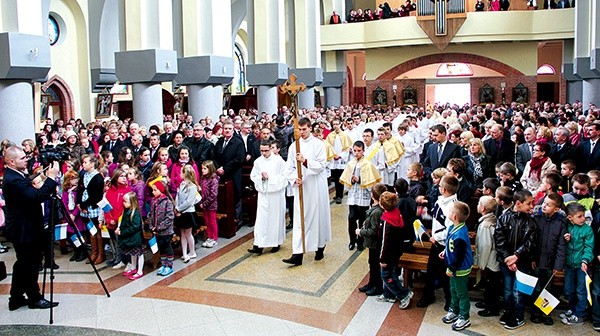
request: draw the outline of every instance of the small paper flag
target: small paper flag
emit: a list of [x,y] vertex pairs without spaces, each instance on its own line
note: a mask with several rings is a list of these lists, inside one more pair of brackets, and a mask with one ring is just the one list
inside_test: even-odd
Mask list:
[[55,226],[55,240],[62,240],[67,238],[67,224],[59,224]]
[[586,282],[587,298],[590,305],[591,307],[592,303],[591,290],[590,285],[591,287],[592,280],[588,274],[586,274],[585,279]]
[[516,280],[517,290],[525,294],[530,295],[532,294],[538,280],[538,278],[529,275],[517,270],[516,273]]
[[101,229],[101,234],[102,238],[110,238],[110,234],[108,230],[107,226],[102,226]]
[[543,312],[547,315],[549,315],[555,308],[559,303],[559,300],[556,298],[550,293],[545,289],[540,293],[540,295],[536,300],[534,304],[536,306]]
[[96,227],[92,221],[91,221],[87,224],[87,228],[91,236],[95,236],[96,235],[98,231]]
[[417,219],[413,222],[413,226],[416,238],[418,241],[422,241],[422,236],[423,234],[427,234],[427,232],[421,221]]
[[106,199],[107,198],[103,198],[98,204],[98,205],[102,210],[102,211],[106,213],[107,212],[111,211],[113,208],[110,204]]
[[[80,247],[82,243],[82,241],[85,242],[83,238],[80,234],[75,234],[70,237],[70,238],[75,247]],[[81,242],[78,238],[78,237],[81,238]]]
[[150,248],[153,254],[156,254],[158,252],[158,248],[156,238],[154,235],[148,242]]

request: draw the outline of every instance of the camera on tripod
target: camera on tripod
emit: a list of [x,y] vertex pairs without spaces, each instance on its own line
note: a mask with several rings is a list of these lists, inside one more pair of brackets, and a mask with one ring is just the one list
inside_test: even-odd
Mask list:
[[67,148],[59,147],[41,149],[39,152],[40,161],[43,166],[47,166],[53,162],[61,163],[70,159],[70,152]]

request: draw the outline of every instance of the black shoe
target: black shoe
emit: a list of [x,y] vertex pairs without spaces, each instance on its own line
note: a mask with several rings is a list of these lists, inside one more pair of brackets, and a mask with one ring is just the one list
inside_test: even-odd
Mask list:
[[485,302],[482,301],[480,302],[475,303],[475,307],[481,309],[485,309],[486,307],[486,306]]
[[9,305],[9,311],[13,311],[18,309],[27,305],[28,303],[25,297],[21,296],[22,297],[14,298],[10,297],[8,307]]
[[507,322],[504,326],[506,329],[510,330],[514,330],[523,326],[525,323],[524,319],[521,319],[513,318]]
[[478,315],[484,317],[498,316],[501,314],[497,311],[493,311],[486,309],[482,310],[477,312]]
[[55,264],[57,263],[53,263],[51,264],[44,264],[44,268],[51,269],[49,268],[55,269],[53,270],[59,269],[59,265]]
[[378,296],[383,294],[383,290],[381,288],[377,288],[373,287],[365,292],[366,295],[369,296]]
[[354,250],[355,246],[355,243],[351,243],[348,245],[348,249],[350,250]]
[[290,264],[294,266],[298,266],[302,265],[303,254],[294,254],[288,259],[283,259],[282,261],[285,263]]
[[61,255],[65,255],[68,254],[68,248],[66,247],[61,247],[60,250]]
[[364,293],[373,288],[375,288],[369,284],[367,284],[363,286],[358,288],[359,292],[360,292]]
[[335,203],[338,204],[342,204],[342,199],[340,198],[335,198]]
[[76,260],[79,256],[77,252],[76,252],[69,258],[69,262],[70,260],[71,262]]
[[364,245],[362,244],[357,244],[357,250],[359,251],[363,251],[364,249]]
[[248,249],[247,251],[251,253],[258,254],[258,255],[262,254],[263,250],[264,249],[257,247],[259,246],[254,245],[252,249]]
[[275,246],[277,247],[272,247],[270,251],[271,253],[275,253],[279,251],[280,251],[280,246]]
[[436,300],[428,297],[423,296],[417,303],[416,306],[420,308],[424,308],[429,306],[431,304]]
[[532,315],[530,319],[531,322],[535,324],[539,324],[542,323],[542,319],[541,316],[536,314],[537,315]]
[[316,252],[315,256],[315,260],[318,261],[323,259],[324,257],[324,248],[326,247],[320,247]]
[[500,324],[505,325],[511,320],[512,320],[512,314],[509,312],[507,311],[506,310],[500,318],[499,321]]
[[[553,318],[551,316],[547,316],[543,318],[543,323],[544,325],[548,325],[549,326],[554,324]],[[595,327],[594,329],[596,330]]]
[[81,253],[75,260],[75,262],[80,262],[87,259],[86,255],[84,254],[86,253]]
[[58,306],[60,304],[57,302],[51,302],[43,298],[38,301],[33,303],[31,303],[27,306],[31,309],[49,309],[49,308]]

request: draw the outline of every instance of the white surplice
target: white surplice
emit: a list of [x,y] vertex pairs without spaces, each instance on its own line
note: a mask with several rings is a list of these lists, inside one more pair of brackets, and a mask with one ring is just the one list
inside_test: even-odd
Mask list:
[[[304,217],[306,252],[316,251],[318,247],[323,247],[332,239],[331,228],[329,194],[326,168],[327,162],[325,145],[323,141],[316,138],[311,135],[307,139],[299,138],[300,151],[306,160],[307,166],[302,165],[302,171],[304,210]],[[302,254],[302,238],[300,222],[299,189],[295,183],[297,177],[296,162],[296,147],[294,141],[289,148],[287,166],[287,177],[293,185],[294,193],[294,221],[292,241],[293,254]]]
[[[258,193],[257,202],[256,222],[254,228],[254,245],[261,247],[274,247],[282,244],[285,237],[285,213],[286,209],[285,196],[285,190],[288,184],[286,173],[286,162],[278,155],[271,154],[268,158],[261,156],[256,159],[250,176]],[[268,179],[262,180],[262,172],[268,173]]]

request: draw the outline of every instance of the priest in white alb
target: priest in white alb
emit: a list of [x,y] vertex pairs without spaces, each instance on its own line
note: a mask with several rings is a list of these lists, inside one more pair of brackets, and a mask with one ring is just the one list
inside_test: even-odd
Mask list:
[[[304,231],[306,252],[316,251],[315,260],[323,259],[325,246],[331,239],[331,225],[329,196],[326,167],[326,151],[324,142],[311,135],[311,121],[306,118],[300,118],[298,123],[300,151],[296,152],[295,141],[289,148],[287,164],[287,176],[290,182],[294,182],[294,221],[292,239],[293,254],[290,258],[282,260],[286,263],[296,266],[302,265],[303,255],[301,222],[299,216],[304,216]],[[303,186],[303,199],[304,213],[300,215],[299,194],[299,186]],[[301,164],[301,178],[298,177],[297,162]]]
[[271,253],[279,251],[280,247],[284,240],[285,236],[285,211],[286,207],[285,198],[285,190],[288,183],[286,172],[286,162],[278,155],[273,155],[271,149],[269,142],[263,140],[260,144],[260,151],[261,155],[254,162],[250,177],[253,182],[258,193],[256,219],[254,229],[254,244],[252,249],[248,249],[248,252],[261,254],[264,248],[271,247]]

